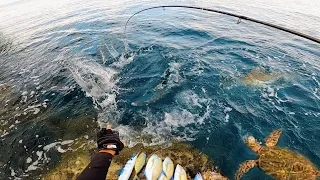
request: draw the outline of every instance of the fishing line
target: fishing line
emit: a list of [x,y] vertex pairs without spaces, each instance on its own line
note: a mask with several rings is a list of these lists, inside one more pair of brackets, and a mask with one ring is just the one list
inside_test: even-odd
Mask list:
[[223,11],[206,8],[190,6],[178,5],[173,5],[171,6],[157,6],[144,9],[141,10],[133,14],[127,21],[125,25],[124,31],[125,37],[125,41],[127,38],[126,31],[129,21],[136,15],[142,12],[147,11],[152,9],[165,8],[183,8],[200,10],[217,13],[235,17],[239,18],[237,22],[237,24],[241,23],[241,20],[246,20],[260,24],[277,29],[289,33],[299,36],[320,44],[320,39],[317,38],[291,29],[286,28],[282,26],[266,22],[248,17],[231,13]]

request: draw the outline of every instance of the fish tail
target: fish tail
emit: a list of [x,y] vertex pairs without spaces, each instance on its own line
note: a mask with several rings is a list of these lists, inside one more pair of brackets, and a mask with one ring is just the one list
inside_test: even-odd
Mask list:
[[140,179],[136,174],[133,179],[134,180],[140,180]]
[[161,174],[163,174],[166,178],[167,176],[164,170],[163,171],[162,169]]
[[117,173],[119,176],[123,173],[124,169],[125,168],[121,168],[121,169],[117,171]]

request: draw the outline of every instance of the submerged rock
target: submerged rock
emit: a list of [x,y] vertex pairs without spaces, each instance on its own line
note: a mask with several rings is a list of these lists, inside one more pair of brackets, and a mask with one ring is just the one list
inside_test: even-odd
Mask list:
[[13,123],[8,123],[6,120],[10,117],[7,112],[9,108],[8,107],[8,103],[9,103],[12,91],[12,86],[3,84],[0,84],[0,120],[1,123],[0,128],[0,135],[4,134],[1,132],[5,132],[10,130],[9,129]]
[[[197,149],[192,146],[188,144],[180,143],[174,143],[171,147],[152,146],[144,147],[141,143],[131,148],[125,148],[119,155],[114,157],[108,172],[107,179],[114,180],[118,179],[118,170],[122,168],[126,162],[134,153],[141,152],[145,152],[149,158],[152,154],[156,154],[163,159],[167,156],[171,158],[175,165],[179,164],[184,167],[190,179],[194,177],[198,172],[202,172],[204,179],[211,180],[223,180],[228,178],[223,177],[220,173],[214,171],[214,165],[205,154],[201,154]],[[59,164],[46,175],[45,174],[44,179],[52,180],[75,179],[82,171],[87,165],[90,161],[90,157],[96,152],[91,151],[91,154],[88,149],[95,147],[95,143],[83,143],[82,144],[80,140],[78,144],[74,144],[72,148],[78,150],[64,153],[61,160]],[[138,175],[142,180],[145,179],[142,175],[143,169]],[[133,173],[130,179],[132,179],[135,174]],[[77,149],[76,146],[80,146]]]
[[63,180],[76,179],[77,177],[88,164],[89,164],[90,160],[90,154],[88,150],[89,149],[91,149],[95,147],[95,143],[93,141],[89,141],[85,138],[81,138],[73,144],[70,148],[71,150],[66,152],[61,155],[60,163],[59,163],[46,174],[43,177],[43,179],[50,180]]
[[45,109],[42,105],[41,103],[32,104],[33,101],[36,101],[36,99],[27,98],[27,95],[25,95],[29,93],[25,91],[21,93],[17,93],[15,89],[13,88],[14,86],[7,84],[0,84],[0,137],[3,132],[8,132],[13,131],[20,122],[29,120],[30,119],[37,117],[40,110],[41,108],[41,110]]

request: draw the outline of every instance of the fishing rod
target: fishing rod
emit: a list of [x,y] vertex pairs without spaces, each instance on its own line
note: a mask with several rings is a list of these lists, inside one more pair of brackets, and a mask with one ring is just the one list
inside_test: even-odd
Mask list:
[[293,34],[307,39],[320,44],[320,39],[317,38],[300,32],[283,27],[279,25],[277,25],[270,23],[262,21],[248,17],[231,13],[223,11],[206,8],[190,6],[178,5],[173,5],[169,6],[157,6],[144,9],[141,10],[133,14],[127,21],[125,25],[124,33],[126,37],[126,32],[127,26],[130,20],[136,15],[142,12],[153,9],[164,8],[181,8],[194,9],[212,12],[222,14],[239,18],[238,23],[242,22],[240,21],[242,20],[246,20],[260,24],[267,26]]

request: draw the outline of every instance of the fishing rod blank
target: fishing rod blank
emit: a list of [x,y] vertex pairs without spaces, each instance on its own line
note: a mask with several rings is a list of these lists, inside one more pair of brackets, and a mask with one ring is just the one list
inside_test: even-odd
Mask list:
[[212,12],[222,14],[239,18],[238,22],[239,24],[241,19],[246,20],[260,24],[267,26],[272,27],[276,29],[296,35],[307,39],[320,44],[320,39],[317,38],[300,32],[293,30],[277,25],[259,20],[244,16],[231,13],[223,11],[206,8],[190,6],[177,5],[174,5],[170,6],[157,6],[144,9],[137,12],[132,15],[126,22],[124,32],[126,37],[126,29],[129,22],[134,16],[144,11],[160,8],[183,8],[194,9]]

